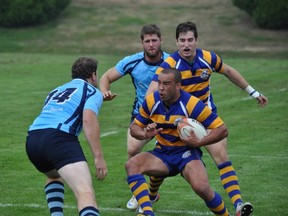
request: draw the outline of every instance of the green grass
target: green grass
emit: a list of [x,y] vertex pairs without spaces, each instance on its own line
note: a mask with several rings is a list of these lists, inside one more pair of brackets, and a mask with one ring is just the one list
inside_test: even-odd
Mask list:
[[[269,97],[269,105],[265,108],[258,107],[256,101],[248,99],[247,94],[231,84],[219,75],[215,75],[212,84],[219,113],[229,127],[229,153],[237,171],[242,191],[243,198],[252,202],[255,206],[255,215],[285,215],[287,194],[285,188],[288,173],[286,168],[288,164],[287,151],[287,92],[285,76],[288,66],[287,60],[276,60],[271,65],[267,59],[252,60],[254,59],[227,59],[227,63],[240,70],[253,86]],[[27,159],[24,147],[27,128],[40,110],[45,96],[50,89],[70,79],[70,67],[76,56],[70,55],[27,54],[1,53],[0,76],[1,104],[0,157],[1,171],[0,187],[1,199],[0,203],[1,215],[45,215],[47,212],[43,189],[45,178],[37,172]],[[114,84],[113,89],[118,95],[114,101],[104,103],[100,115],[101,133],[115,132],[115,134],[108,135],[101,138],[103,149],[109,170],[109,174],[104,182],[94,181],[97,196],[103,215],[132,215],[125,207],[130,194],[126,180],[124,166],[126,159],[126,130],[128,126],[134,93],[129,76]],[[205,206],[202,202],[190,189],[180,176],[166,180],[161,189],[161,200],[154,206],[158,215],[204,215],[207,211]],[[221,187],[216,168],[206,153],[204,157],[209,173],[211,184],[224,198],[230,211],[233,212],[232,205]],[[68,207],[64,209],[67,215],[76,215],[75,201],[71,191],[67,188],[65,202]],[[117,62],[118,56],[111,60],[107,55],[94,56],[100,61],[100,73]],[[93,173],[91,154],[82,134],[80,139],[87,155]],[[275,71],[274,64],[282,66]],[[152,148],[152,142],[145,149]],[[270,71],[274,71],[271,78]]]
[[[45,182],[45,177],[38,173],[28,160],[25,151],[25,142],[27,129],[40,110],[47,93],[56,86],[70,80],[70,66],[81,54],[97,58],[99,62],[99,73],[102,74],[125,55],[141,50],[138,37],[140,25],[153,22],[159,24],[164,33],[164,48],[171,51],[175,49],[174,33],[176,24],[189,19],[199,23],[200,45],[215,50],[222,46],[228,48],[218,50],[226,63],[239,70],[253,86],[269,98],[269,105],[264,108],[259,107],[255,100],[249,98],[246,93],[228,82],[225,77],[215,74],[212,81],[212,89],[219,113],[229,128],[229,154],[238,175],[244,200],[252,202],[255,208],[255,216],[285,215],[288,210],[287,203],[288,154],[287,97],[287,73],[288,69],[287,52],[287,32],[263,31],[250,26],[244,13],[231,7],[230,1],[195,1],[193,5],[184,0],[168,1],[163,5],[160,0],[151,5],[141,1],[131,5],[123,4],[124,1],[99,1],[77,0],[70,5],[60,18],[44,25],[18,29],[0,29],[0,90],[1,94],[0,113],[0,168],[1,172],[0,183],[0,216],[18,215],[31,216],[48,215],[43,189]],[[105,157],[110,173],[102,183],[94,179],[95,190],[102,215],[112,216],[121,215],[126,216],[134,214],[126,209],[126,202],[131,196],[126,179],[124,165],[127,159],[126,148],[126,132],[129,125],[131,109],[134,97],[134,89],[128,76],[112,85],[112,90],[119,95],[113,101],[104,103],[99,116],[101,127],[101,140]],[[211,215],[200,198],[192,192],[181,176],[166,179],[160,190],[161,200],[154,206],[157,216]],[[210,157],[205,152],[204,157],[212,187],[222,195],[229,210],[234,214],[233,207],[221,186],[217,170]],[[70,189],[66,186],[65,201],[65,215],[77,215],[75,199]],[[93,174],[95,173],[88,145],[82,133],[80,139]],[[246,52],[242,47],[247,45],[264,47],[263,51]],[[153,148],[152,142],[146,146],[145,150]],[[167,19],[167,14],[175,19]],[[208,25],[203,17],[208,17]]]

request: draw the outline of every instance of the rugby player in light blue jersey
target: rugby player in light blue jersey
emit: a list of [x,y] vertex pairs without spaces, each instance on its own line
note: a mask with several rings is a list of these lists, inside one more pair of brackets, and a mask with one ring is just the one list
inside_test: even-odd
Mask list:
[[[226,77],[234,84],[244,90],[257,101],[263,107],[267,105],[268,99],[250,86],[243,76],[236,70],[223,62],[223,61],[216,53],[198,48],[197,49],[198,39],[198,33],[196,24],[189,22],[179,23],[176,29],[176,42],[178,50],[170,55],[161,65],[158,69],[147,91],[147,94],[157,90],[158,80],[158,76],[164,68],[176,68],[182,73],[182,89],[197,97],[203,101],[213,112],[217,112],[217,109],[213,101],[210,83],[210,76],[215,73],[224,75]],[[248,216],[252,214],[253,208],[250,202],[243,203],[238,178],[231,161],[229,159],[227,149],[227,138],[225,138],[213,145],[205,146],[205,147],[213,159],[219,171],[221,182],[233,205],[236,211],[236,216]],[[156,192],[158,188],[153,187],[154,191]]]
[[[145,97],[146,92],[158,66],[163,62],[166,57],[169,55],[161,50],[162,38],[161,33],[159,27],[153,24],[149,24],[142,27],[140,34],[140,38],[142,42],[143,51],[126,57],[121,60],[117,63],[115,67],[110,68],[107,72],[104,73],[100,80],[100,89],[103,94],[104,100],[111,100],[117,95],[110,91],[110,87],[111,83],[118,80],[126,75],[130,75],[135,89],[135,98],[133,107],[131,115],[131,123],[135,117],[138,113],[141,105]],[[134,138],[130,135],[130,130],[128,127],[127,136],[127,145],[128,159],[139,153],[142,149],[144,145],[150,141],[150,139],[143,140],[139,140]],[[127,206],[128,209],[136,209],[138,205],[137,200],[133,197],[128,201]],[[158,200],[157,193],[156,196],[151,198],[154,200]],[[158,181],[153,181],[153,177],[151,177],[152,182],[158,184]]]
[[[219,216],[229,216],[228,211],[221,196],[211,188],[208,179],[208,175],[201,158],[202,154],[200,147],[212,144],[228,136],[227,128],[222,120],[217,114],[213,112],[199,99],[182,90],[181,87],[181,74],[177,69],[171,68],[162,70],[158,77],[158,91],[147,96],[142,105],[137,116],[132,123],[130,129],[131,135],[138,139],[145,139],[155,137],[157,141],[155,147],[152,151],[142,152],[129,159],[126,163],[127,181],[142,210],[137,216],[153,216],[155,215],[152,207],[147,184],[144,175],[160,176],[174,176],[180,173],[183,178],[187,181],[196,194],[201,197],[210,211]],[[210,133],[202,139],[200,141],[192,131],[190,135],[187,139],[181,139],[174,123],[177,119],[187,117],[195,119],[202,123],[205,127],[210,129]],[[176,198],[181,201],[181,196]]]
[[47,176],[45,191],[48,205],[51,215],[59,216],[63,215],[64,196],[64,181],[69,185],[76,197],[79,214],[79,216],[86,216],[90,215],[99,216],[99,210],[92,185],[92,179],[86,159],[78,140],[78,136],[82,129],[89,144],[94,158],[97,179],[102,180],[107,176],[107,168],[101,148],[100,139],[100,130],[97,116],[102,105],[103,97],[101,93],[97,88],[97,71],[98,61],[92,58],[82,57],[75,61],[72,67],[72,81],[56,88],[48,94],[41,112],[29,128],[26,143],[26,151],[30,160],[38,170]]

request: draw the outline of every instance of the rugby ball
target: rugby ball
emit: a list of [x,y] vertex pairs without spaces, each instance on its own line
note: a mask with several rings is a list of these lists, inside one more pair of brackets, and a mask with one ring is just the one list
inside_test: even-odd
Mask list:
[[175,124],[177,126],[177,130],[181,139],[185,139],[189,137],[190,137],[190,132],[193,130],[198,139],[202,139],[203,137],[207,136],[207,132],[205,128],[201,123],[194,119],[190,118],[179,118],[181,119],[176,119]]

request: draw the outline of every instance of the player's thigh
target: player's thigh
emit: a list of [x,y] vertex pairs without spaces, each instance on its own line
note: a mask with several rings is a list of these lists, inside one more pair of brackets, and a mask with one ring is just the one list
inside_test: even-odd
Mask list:
[[201,188],[209,187],[209,183],[208,176],[206,169],[202,161],[200,160],[193,160],[188,163],[187,163],[182,172],[182,175],[185,179],[191,186],[194,190],[201,190]]
[[224,138],[224,139],[214,144],[205,146],[206,149],[216,164],[218,165],[224,162],[228,161],[229,157],[228,159],[227,144],[227,138]]
[[168,168],[163,161],[163,160],[150,153],[146,152],[142,152],[131,158],[126,162],[126,170],[128,175],[137,174],[139,173],[148,175],[159,176],[165,176],[169,174],[169,170]]
[[88,165],[86,161],[82,161],[74,163],[68,164],[59,169],[58,172],[62,178],[66,181],[69,186],[74,192],[85,191],[91,191],[93,190],[92,185],[92,179],[90,171]]

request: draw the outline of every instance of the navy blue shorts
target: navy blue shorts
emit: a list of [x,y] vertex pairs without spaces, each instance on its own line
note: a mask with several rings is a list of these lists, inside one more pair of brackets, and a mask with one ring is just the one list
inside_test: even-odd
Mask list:
[[165,146],[158,144],[157,145],[153,150],[149,151],[148,152],[161,159],[165,165],[166,165],[169,170],[169,175],[167,176],[174,176],[182,172],[182,171],[186,165],[188,163],[193,160],[200,160],[203,162],[201,158],[202,158],[202,153],[201,149],[197,148],[192,148],[187,146],[179,147],[175,146],[173,147]]
[[64,166],[73,163],[81,161],[86,161],[86,159],[77,137],[56,129],[43,129],[39,130],[29,131],[26,141],[26,151],[28,156],[30,160],[34,165],[40,172],[46,172],[50,171],[54,169],[58,170]]

